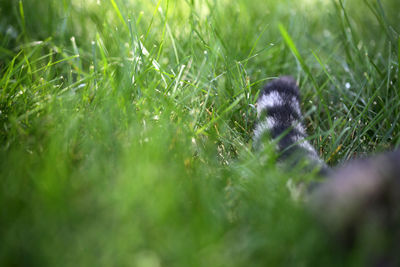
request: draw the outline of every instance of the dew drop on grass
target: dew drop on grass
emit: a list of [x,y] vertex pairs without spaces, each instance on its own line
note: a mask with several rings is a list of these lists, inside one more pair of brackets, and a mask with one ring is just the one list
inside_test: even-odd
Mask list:
[[78,85],[76,89],[78,89],[82,88],[86,86],[86,83],[81,83],[83,84]]

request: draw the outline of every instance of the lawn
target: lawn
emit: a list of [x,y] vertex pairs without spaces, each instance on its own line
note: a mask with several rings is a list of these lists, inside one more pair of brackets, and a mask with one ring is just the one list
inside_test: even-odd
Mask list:
[[286,185],[289,179],[300,181],[315,179],[312,174],[297,175],[298,170],[283,170],[276,166],[276,154],[272,145],[260,152],[252,148],[252,134],[256,116],[255,104],[259,91],[267,81],[282,75],[290,75],[299,81],[302,97],[302,107],[310,140],[324,160],[331,166],[341,165],[350,159],[400,147],[400,24],[400,6],[397,0],[301,0],[297,1],[281,0],[61,0],[0,0],[0,266],[7,266],[339,266],[364,266],[372,249],[359,238],[352,247],[342,247],[299,202],[293,201]]

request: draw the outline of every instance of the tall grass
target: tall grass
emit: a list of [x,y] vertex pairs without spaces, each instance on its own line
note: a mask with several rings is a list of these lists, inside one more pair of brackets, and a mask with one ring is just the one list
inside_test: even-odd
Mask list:
[[277,168],[273,148],[258,153],[252,150],[251,138],[255,117],[254,105],[259,90],[266,81],[284,74],[295,76],[300,84],[308,131],[311,139],[323,158],[332,166],[354,157],[394,148],[400,145],[399,21],[400,13],[397,1],[246,1],[194,1],[172,0],[148,1],[104,1],[0,0],[0,264],[6,266],[82,265],[125,266],[316,266],[360,265],[372,248],[360,242],[352,249],[339,248],[303,209],[301,203],[292,202],[286,184],[288,179],[309,179]]

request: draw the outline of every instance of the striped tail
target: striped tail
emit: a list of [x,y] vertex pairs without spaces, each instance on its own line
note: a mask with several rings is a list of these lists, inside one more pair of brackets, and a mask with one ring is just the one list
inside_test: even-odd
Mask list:
[[256,125],[254,133],[254,142],[257,147],[261,147],[264,138],[267,137],[277,141],[277,149],[280,156],[279,159],[283,161],[287,161],[291,164],[297,164],[306,160],[309,164],[308,166],[314,168],[321,168],[321,174],[328,170],[325,164],[319,157],[316,151],[310,143],[306,140],[307,136],[305,129],[302,122],[303,119],[300,107],[300,96],[299,89],[294,79],[288,76],[284,76],[269,83],[264,87],[260,93],[257,103],[258,122]]

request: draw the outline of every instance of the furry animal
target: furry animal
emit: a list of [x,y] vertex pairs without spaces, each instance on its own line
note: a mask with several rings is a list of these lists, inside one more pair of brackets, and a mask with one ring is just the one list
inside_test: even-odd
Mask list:
[[[254,144],[257,149],[261,149],[266,142],[274,141],[280,162],[292,166],[306,161],[306,172],[318,168],[320,176],[325,178],[323,182],[306,191],[304,198],[306,207],[316,218],[340,243],[344,248],[351,248],[357,242],[362,242],[371,253],[368,260],[371,266],[400,266],[400,257],[398,253],[400,246],[400,150],[386,153],[374,157],[352,161],[345,166],[331,169],[323,161],[308,140],[305,128],[302,122],[303,118],[300,108],[300,94],[299,89],[294,79],[290,77],[282,77],[267,84],[260,92],[257,103],[258,120],[254,132]],[[374,233],[369,237],[372,228]]]
[[262,147],[265,140],[269,138],[277,141],[277,151],[280,156],[280,161],[287,161],[292,165],[296,165],[301,161],[308,160],[308,169],[319,168],[322,175],[327,174],[330,168],[323,162],[314,148],[307,139],[306,131],[302,121],[303,119],[300,107],[300,93],[298,88],[294,79],[288,76],[284,76],[267,84],[260,93],[257,102],[257,108],[258,120],[254,132],[254,142],[256,147]]

